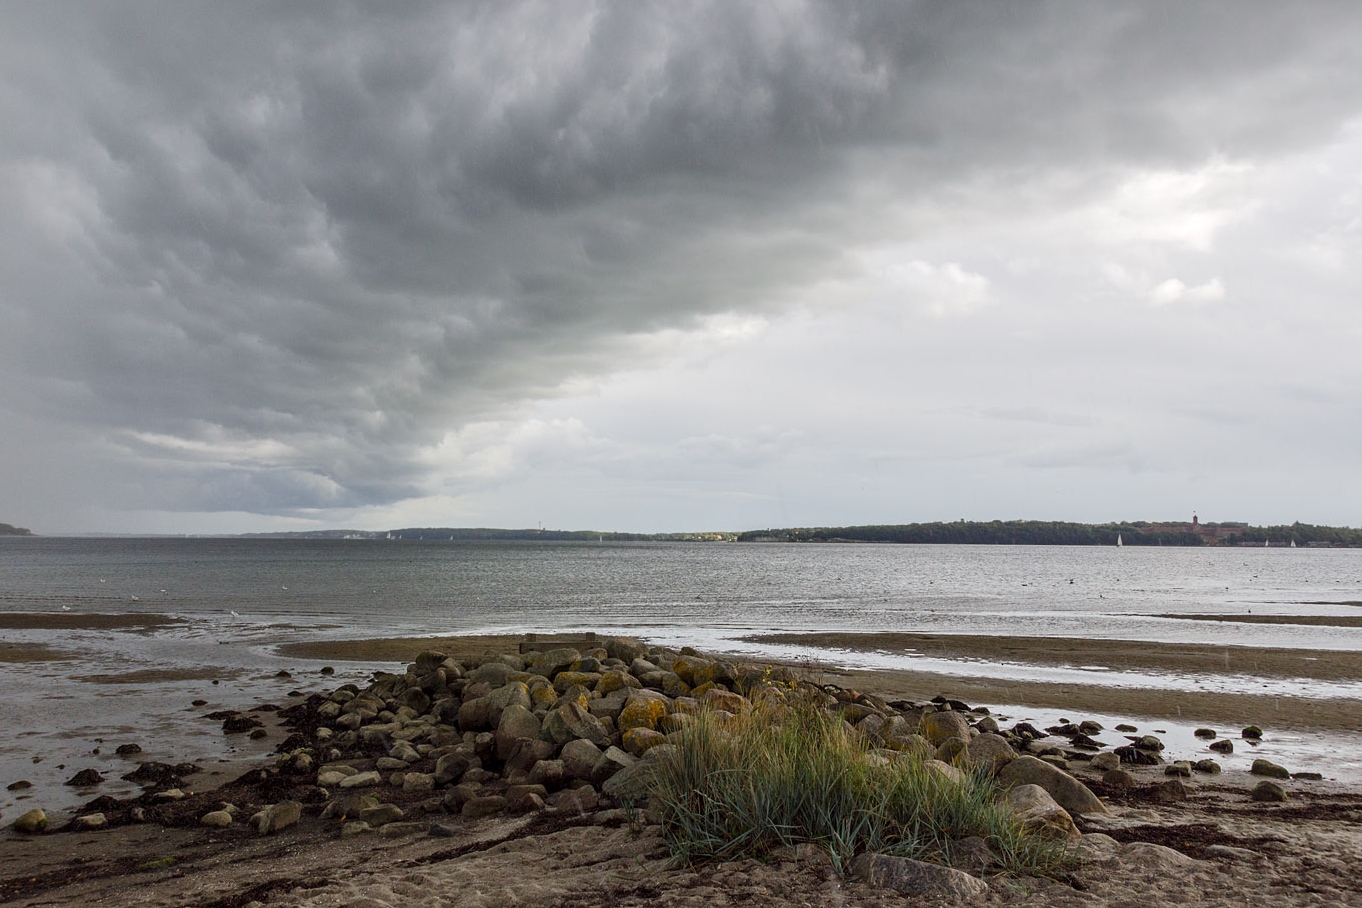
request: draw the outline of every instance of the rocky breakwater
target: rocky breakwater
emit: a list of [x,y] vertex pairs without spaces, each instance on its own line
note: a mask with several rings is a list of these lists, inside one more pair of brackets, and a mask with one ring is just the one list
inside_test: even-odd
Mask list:
[[[421,653],[404,674],[381,675],[364,691],[350,684],[295,708],[297,729],[277,762],[279,771],[301,777],[328,794],[324,815],[347,818],[346,835],[358,833],[426,816],[475,818],[501,812],[524,813],[552,808],[581,812],[624,804],[643,805],[649,796],[649,766],[676,753],[672,740],[703,712],[721,719],[744,714],[769,697],[811,698],[839,716],[872,746],[891,754],[912,752],[941,774],[952,775],[977,767],[998,775],[1004,785],[1036,785],[1049,799],[1038,812],[1033,799],[1022,811],[1061,836],[1075,835],[1068,812],[1106,812],[1101,802],[1072,775],[1038,760],[1019,760],[1016,748],[1027,739],[989,724],[985,711],[966,712],[953,702],[888,702],[871,695],[801,680],[788,670],[706,658],[693,650],[651,650],[637,641],[612,639],[589,651],[566,647],[487,655],[483,660],[464,664],[437,652]],[[1038,763],[1044,770],[1008,768]]]
[[[678,758],[677,737],[704,715],[723,723],[774,701],[800,700],[830,712],[885,761],[911,756],[932,772],[957,781],[965,772],[996,777],[1001,798],[1029,829],[1046,838],[1078,841],[1074,814],[1104,814],[1107,808],[1086,786],[1055,764],[1018,752],[1034,746],[1026,728],[1000,729],[987,710],[940,698],[929,702],[887,701],[874,695],[811,682],[784,668],[735,664],[690,650],[661,650],[630,639],[607,639],[589,647],[543,647],[461,661],[434,651],[421,653],[402,673],[378,673],[366,688],[349,683],[279,711],[290,731],[271,763],[209,793],[148,791],[130,802],[104,798],[90,804],[68,827],[87,830],[140,822],[211,827],[220,835],[272,835],[300,826],[328,835],[453,835],[462,824],[497,814],[599,815],[624,806],[647,809],[654,769],[664,760]],[[851,867],[874,885],[917,887],[937,876],[894,863],[904,859],[882,856]],[[975,870],[988,870],[988,846],[980,840],[971,861]],[[951,891],[972,891],[973,883],[952,877],[941,884]]]

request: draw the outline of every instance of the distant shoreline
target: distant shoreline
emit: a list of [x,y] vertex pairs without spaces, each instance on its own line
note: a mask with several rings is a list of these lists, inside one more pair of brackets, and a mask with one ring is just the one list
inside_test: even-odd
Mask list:
[[[494,542],[542,542],[613,543],[645,542],[906,544],[927,545],[993,545],[1292,548],[1362,548],[1362,529],[1294,523],[1290,525],[1254,526],[1238,522],[1200,523],[1195,520],[1188,522],[1125,521],[1094,524],[1057,521],[967,521],[828,527],[769,528],[760,530],[642,533],[595,530],[558,530],[541,528],[425,527],[378,530],[337,529],[235,534],[131,534],[103,533],[81,534],[54,538],[312,540],[479,543]],[[0,536],[35,536],[30,531],[0,523]]]

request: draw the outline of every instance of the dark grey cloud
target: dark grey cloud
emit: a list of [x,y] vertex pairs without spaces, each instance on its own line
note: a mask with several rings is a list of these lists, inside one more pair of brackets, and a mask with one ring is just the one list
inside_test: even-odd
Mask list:
[[1,266],[0,408],[83,434],[112,506],[287,513],[388,503],[423,493],[429,470],[424,454],[448,432],[640,358],[629,339],[721,312],[771,310],[791,291],[837,270],[849,244],[875,237],[892,213],[949,200],[963,217],[986,217],[1000,192],[1053,184],[1070,198],[1043,193],[1033,204],[1067,204],[1141,167],[1182,166],[1213,156],[1271,158],[1324,140],[1362,109],[1362,10],[1345,4],[818,3],[120,4],[15,3],[0,10],[0,262]]

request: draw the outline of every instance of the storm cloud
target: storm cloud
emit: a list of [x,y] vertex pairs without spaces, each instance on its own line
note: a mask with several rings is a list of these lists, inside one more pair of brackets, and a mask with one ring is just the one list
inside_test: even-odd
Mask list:
[[[686,491],[742,498],[753,470],[793,453],[788,483],[834,458],[816,452],[832,436],[872,457],[984,458],[1003,469],[1141,471],[1159,458],[1127,436],[1046,445],[1013,435],[1025,424],[1088,432],[1139,399],[1102,408],[1052,392],[1139,346],[1159,413],[1200,426],[1243,410],[1213,386],[1243,367],[1234,350],[1213,353],[1209,401],[1158,390],[1177,362],[1206,357],[1202,325],[1160,330],[1158,312],[1215,323],[1231,298],[1262,314],[1244,291],[1255,250],[1283,242],[1256,214],[1308,191],[1270,182],[1308,156],[1355,152],[1362,104],[1362,9],[1347,4],[1055,3],[595,3],[547,2],[391,4],[15,3],[0,11],[0,413],[9,427],[0,449],[14,522],[97,530],[89,511],[316,517],[401,513],[400,504],[526,478],[518,497],[551,495],[536,484],[555,470],[623,503],[644,486],[669,485],[653,508]],[[1244,358],[1309,356],[1313,337],[1355,330],[1357,202],[1326,183],[1342,232],[1317,229],[1320,261],[1276,272],[1280,293],[1301,292],[1314,301]],[[960,375],[949,424],[927,418],[923,401],[873,370],[911,356],[932,364],[929,337],[980,356],[961,370],[981,373],[1029,320],[1067,327],[1026,361],[1042,399],[998,399]],[[613,429],[602,386],[628,374],[641,387],[690,369],[692,428],[645,428],[665,389]],[[790,362],[809,363],[865,416],[848,424],[800,424],[809,396],[785,399],[775,386],[810,383]],[[769,425],[726,425],[719,375],[746,387],[780,376],[761,399]],[[1315,386],[1329,400],[1282,409],[1314,445],[1335,444],[1316,428],[1357,413],[1355,403]],[[837,523],[878,516],[851,507],[837,520],[838,480],[785,507]],[[666,514],[573,510],[564,502],[562,520],[664,529]],[[680,524],[781,517],[731,508],[677,512]],[[907,452],[891,421],[930,424],[938,439]],[[824,319],[808,349],[777,343],[801,319]],[[996,507],[1034,511],[977,516],[1036,516],[1054,504],[998,497]],[[479,517],[511,524],[527,512],[484,502]],[[697,370],[685,364],[696,343],[723,360]],[[1070,262],[1086,255],[1102,273],[1075,275]],[[1083,281],[1082,304],[1057,305]],[[886,329],[908,346],[883,346]]]

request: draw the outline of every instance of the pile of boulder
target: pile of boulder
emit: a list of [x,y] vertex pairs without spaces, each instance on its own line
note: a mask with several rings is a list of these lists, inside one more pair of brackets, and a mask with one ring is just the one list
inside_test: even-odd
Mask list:
[[[887,701],[869,694],[809,682],[782,667],[745,665],[704,656],[689,647],[676,651],[649,648],[637,640],[614,638],[583,646],[524,647],[524,652],[491,654],[465,663],[435,651],[420,654],[403,674],[381,674],[364,690],[350,683],[283,712],[296,729],[281,748],[278,771],[315,786],[323,817],[342,821],[345,836],[375,830],[391,835],[424,827],[437,832],[441,818],[517,814],[553,809],[581,812],[623,805],[646,806],[652,767],[677,752],[669,739],[705,712],[720,718],[740,715],[769,700],[795,696],[821,704],[890,759],[912,752],[934,770],[951,777],[978,766],[997,775],[1025,822],[1048,834],[1077,839],[1072,813],[1105,813],[1105,806],[1088,788],[1052,761],[1024,753],[1032,740],[1025,729],[1001,730],[985,710],[941,698],[931,702]],[[255,812],[251,823],[263,833],[282,828],[274,814]],[[438,822],[421,827],[415,820],[433,815]]]

